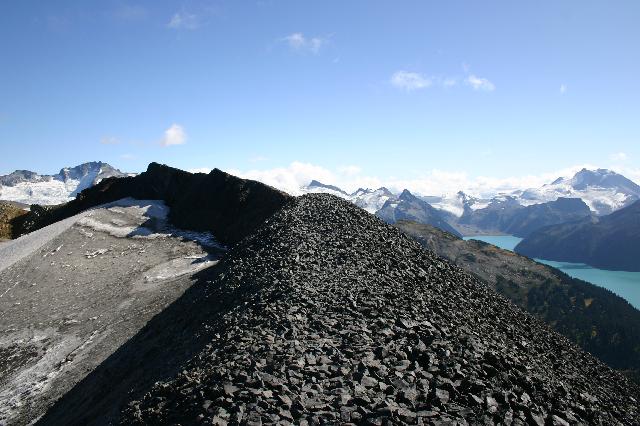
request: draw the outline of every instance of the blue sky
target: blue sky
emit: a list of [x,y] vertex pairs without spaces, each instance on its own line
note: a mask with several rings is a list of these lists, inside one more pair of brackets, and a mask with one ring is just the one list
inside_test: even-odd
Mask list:
[[640,153],[640,25],[640,2],[634,1],[599,2],[593,1],[480,2],[476,1],[261,1],[108,1],[4,2],[0,16],[0,174],[20,168],[51,173],[64,166],[91,160],[104,160],[126,171],[142,171],[151,160],[189,169],[216,167],[259,178],[279,173],[317,174],[347,185],[465,175],[464,179],[545,176],[583,164],[616,168],[637,176]]

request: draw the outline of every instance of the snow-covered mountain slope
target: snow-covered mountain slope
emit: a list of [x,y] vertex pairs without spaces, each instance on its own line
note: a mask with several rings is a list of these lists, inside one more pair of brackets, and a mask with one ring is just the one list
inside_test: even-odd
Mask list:
[[386,187],[382,187],[375,190],[361,188],[354,192],[350,197],[352,202],[356,205],[366,210],[371,213],[374,213],[381,209],[384,204],[389,200],[397,199],[397,196],[389,191]]
[[640,186],[623,176],[607,169],[588,170],[583,169],[570,178],[561,177],[549,184],[536,188],[524,190],[517,198],[522,205],[526,206],[556,200],[561,197],[580,198],[587,204],[592,211],[599,215],[606,215],[627,206],[640,199]]
[[360,188],[353,193],[349,193],[336,186],[324,184],[316,180],[312,180],[310,184],[301,188],[301,193],[325,193],[334,195],[349,201],[373,214],[382,208],[382,207],[388,200],[397,198],[397,196],[384,187],[379,188],[375,190],[371,189],[366,189]]
[[486,207],[490,204],[491,200],[477,198],[462,191],[460,191],[454,194],[444,194],[440,196],[422,196],[421,198],[429,203],[435,208],[449,213],[456,217],[462,217],[465,211],[472,210],[470,211],[481,209]]
[[427,202],[415,196],[405,189],[397,199],[387,201],[381,209],[375,214],[380,218],[386,222],[391,224],[406,220],[418,223],[431,225],[457,236],[462,236],[459,232],[448,223],[443,213],[432,206]]
[[[437,195],[415,195],[446,215],[449,221],[455,221],[476,211],[501,206],[506,202],[512,207],[517,206],[525,207],[555,201],[561,198],[580,198],[596,215],[605,215],[627,206],[640,199],[640,186],[618,173],[605,169],[588,170],[584,168],[572,177],[562,177],[539,188],[520,189],[507,193],[497,194],[491,198],[480,198],[462,191]],[[329,193],[343,198],[372,213],[378,212],[388,200],[397,200],[398,196],[384,187],[374,190],[361,188],[351,194],[334,185],[329,185],[313,180],[310,184],[302,188],[300,193]]]
[[43,175],[27,170],[18,170],[8,175],[0,176],[0,200],[12,201],[27,204],[55,205],[70,201],[81,191],[98,183],[103,179],[110,177],[122,177],[128,175],[106,163],[100,162],[89,162],[73,167],[62,168],[59,173],[54,175]]

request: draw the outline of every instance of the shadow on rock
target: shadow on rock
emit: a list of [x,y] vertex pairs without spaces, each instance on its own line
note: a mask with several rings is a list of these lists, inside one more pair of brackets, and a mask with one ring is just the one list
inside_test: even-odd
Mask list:
[[[142,397],[156,382],[170,379],[180,372],[191,358],[202,350],[204,346],[211,343],[216,333],[223,333],[224,324],[216,320],[238,305],[241,300],[253,291],[249,287],[233,288],[225,287],[211,288],[212,282],[225,269],[222,263],[191,276],[197,281],[180,298],[157,315],[133,337],[118,349],[93,371],[57,401],[36,424],[41,425],[101,425],[118,423],[121,411],[130,400]],[[203,327],[203,323],[220,324],[216,327]]]

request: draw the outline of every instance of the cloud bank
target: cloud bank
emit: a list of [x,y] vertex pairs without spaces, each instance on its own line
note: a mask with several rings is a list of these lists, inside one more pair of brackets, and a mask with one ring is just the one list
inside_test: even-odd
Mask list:
[[[432,169],[419,176],[411,178],[398,178],[394,177],[382,178],[363,174],[360,167],[352,165],[330,169],[315,164],[296,161],[287,166],[270,169],[228,170],[228,172],[240,177],[259,181],[294,195],[302,194],[301,188],[314,179],[326,184],[336,185],[348,192],[352,192],[359,188],[377,188],[384,186],[394,192],[400,193],[404,188],[421,195],[441,195],[454,193],[461,190],[476,197],[490,197],[497,194],[538,187],[551,182],[559,177],[570,177],[583,168],[594,169],[599,167],[591,164],[582,164],[536,175],[526,175],[501,178],[486,176],[471,176],[464,172]],[[609,168],[635,181],[640,183],[640,169],[609,166]]]

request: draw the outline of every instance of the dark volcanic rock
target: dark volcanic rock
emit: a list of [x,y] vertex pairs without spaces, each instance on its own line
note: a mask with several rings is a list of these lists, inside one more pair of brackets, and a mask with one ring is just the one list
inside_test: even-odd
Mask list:
[[[639,388],[458,268],[424,249],[401,232],[343,200],[327,195],[307,195],[288,204],[255,232],[236,246],[216,268],[217,277],[205,285],[204,295],[183,316],[199,318],[184,333],[211,335],[211,341],[172,379],[157,383],[142,397],[127,404],[121,420],[123,424],[332,424],[339,423],[372,424],[497,424],[506,420],[506,424],[639,424]],[[217,317],[209,314],[221,290],[237,295]],[[66,410],[67,422],[72,422],[74,413]],[[83,412],[98,419],[102,413]]]
[[211,232],[222,243],[231,245],[250,233],[268,217],[292,198],[284,193],[261,183],[236,177],[216,169],[208,174],[195,174],[155,163],[151,163],[146,172],[134,177],[116,178],[105,179],[97,185],[81,192],[76,199],[64,205],[53,208],[34,206],[30,214],[22,217],[14,226],[18,235],[26,233],[71,216],[89,208],[124,198],[148,199],[163,200],[171,209],[169,220],[179,228]]
[[427,248],[487,282],[493,288],[519,306],[540,318],[588,352],[596,356],[612,367],[621,370],[640,382],[640,312],[621,297],[602,287],[569,276],[559,270],[507,250],[473,239],[466,241],[429,225],[403,221],[394,225]]

